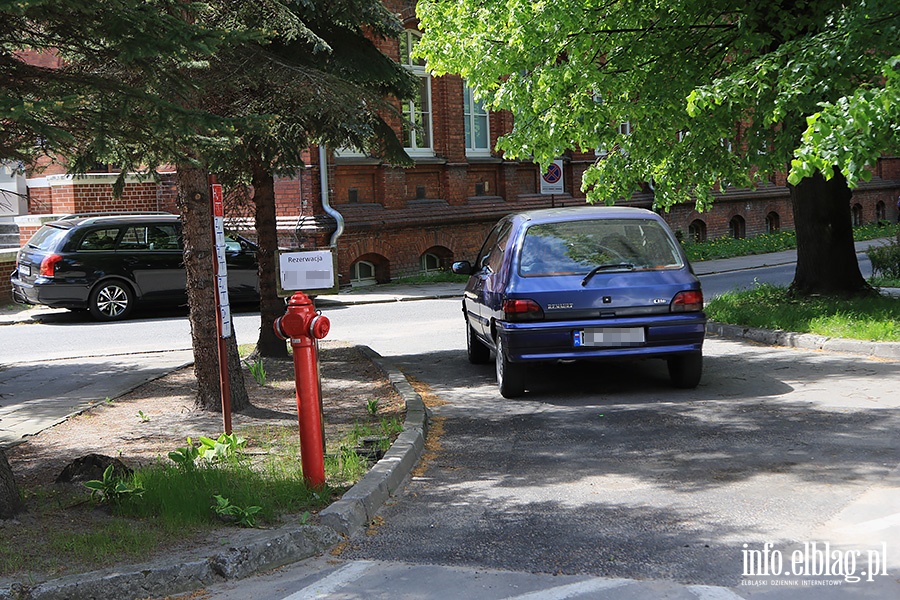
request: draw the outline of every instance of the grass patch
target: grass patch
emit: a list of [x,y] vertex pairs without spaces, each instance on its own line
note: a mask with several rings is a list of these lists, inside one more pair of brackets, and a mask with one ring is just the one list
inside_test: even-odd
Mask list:
[[166,539],[171,539],[177,535],[183,535],[183,531],[178,531],[174,528],[159,525],[148,527],[146,522],[135,528],[134,522],[117,517],[101,527],[91,531],[63,534],[53,531],[47,541],[50,549],[58,556],[72,556],[92,564],[108,562],[109,557],[118,557],[136,559],[141,557],[144,548],[156,546]]
[[900,299],[887,297],[863,298],[844,300],[826,297],[797,299],[789,296],[786,288],[764,284],[760,284],[751,289],[726,293],[711,300],[705,309],[709,318],[718,322],[745,326],[815,334],[824,336],[876,341],[900,341]]
[[391,284],[417,284],[440,283],[465,283],[469,276],[456,274],[448,270],[442,270],[431,272],[393,278]]
[[386,451],[389,447],[392,440],[396,438],[402,430],[403,426],[399,418],[382,418],[378,424],[362,424],[357,422],[353,427],[348,434],[347,439],[349,443],[355,446],[360,445],[360,439],[365,438],[377,437],[385,439],[379,446],[379,449]]
[[298,461],[294,457],[289,466],[285,460],[269,460],[260,468],[254,468],[247,460],[233,461],[226,465],[205,464],[189,470],[161,462],[153,466],[137,471],[134,476],[134,484],[145,489],[141,497],[127,499],[117,507],[117,514],[139,518],[155,518],[173,526],[194,526],[217,523],[218,517],[213,509],[215,496],[223,496],[239,507],[260,506],[259,519],[266,523],[274,523],[281,514],[315,509],[325,504],[331,495],[330,489],[320,493],[310,489],[304,484]]
[[[0,576],[26,571],[54,576],[111,566],[122,562],[136,562],[146,557],[148,549],[158,549],[175,546],[188,537],[213,528],[198,526],[174,526],[157,519],[136,519],[113,515],[90,501],[90,492],[86,489],[42,486],[23,490],[29,509],[15,520],[0,522]],[[67,527],[55,527],[53,523],[66,522]]]
[[248,427],[240,432],[251,440],[248,447],[227,458],[215,461],[199,458],[188,468],[162,456],[156,463],[139,469],[123,480],[129,487],[141,489],[141,495],[128,495],[98,506],[87,487],[76,485],[64,487],[42,486],[24,489],[29,511],[23,515],[37,523],[64,520],[72,524],[71,528],[42,527],[40,535],[34,535],[34,528],[22,529],[14,521],[0,522],[0,576],[26,571],[57,576],[142,559],[150,552],[178,544],[186,539],[211,532],[224,524],[238,521],[218,514],[216,496],[225,498],[240,511],[253,511],[253,523],[257,525],[275,525],[287,514],[307,514],[323,507],[365,475],[371,465],[355,451],[363,436],[385,436],[384,451],[403,428],[399,418],[382,418],[380,422],[354,425],[344,437],[334,442],[325,459],[326,487],[322,490],[312,490],[304,483],[300,459],[300,441],[295,426]]
[[[763,234],[750,238],[735,239],[728,236],[702,242],[683,241],[683,246],[688,257],[691,262],[777,252],[797,248],[796,235],[794,231],[782,231],[774,233]],[[860,241],[891,237],[896,237],[898,232],[898,225],[884,221],[857,227],[853,230],[855,241]]]
[[874,287],[881,288],[900,288],[900,279],[896,279],[888,277],[871,277],[868,281],[870,285]]

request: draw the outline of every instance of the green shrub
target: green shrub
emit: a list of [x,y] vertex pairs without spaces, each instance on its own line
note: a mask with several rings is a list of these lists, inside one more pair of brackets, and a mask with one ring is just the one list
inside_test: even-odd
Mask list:
[[889,279],[900,279],[900,243],[892,242],[891,244],[873,247],[866,251],[872,265],[873,276],[878,277],[883,277]]

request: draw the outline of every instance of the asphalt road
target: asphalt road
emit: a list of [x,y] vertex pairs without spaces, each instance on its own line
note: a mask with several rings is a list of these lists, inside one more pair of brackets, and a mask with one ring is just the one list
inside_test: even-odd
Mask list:
[[[664,363],[545,367],[532,372],[535,389],[519,401],[505,401],[497,395],[492,368],[469,365],[460,346],[444,351],[391,353],[386,345],[380,349],[407,373],[424,382],[447,404],[434,408],[442,448],[420,477],[414,478],[399,501],[386,508],[376,535],[359,537],[343,556],[348,558],[617,577],[673,579],[690,583],[732,586],[740,581],[743,543],[757,548],[767,541],[786,547],[795,541],[837,539],[843,511],[865,492],[891,483],[900,462],[900,400],[893,391],[900,383],[898,364],[849,356],[773,348],[712,339],[707,342],[704,380],[696,391],[670,389]],[[900,529],[878,531],[864,542],[876,546],[888,532],[900,540]],[[871,519],[900,517],[896,502]]]

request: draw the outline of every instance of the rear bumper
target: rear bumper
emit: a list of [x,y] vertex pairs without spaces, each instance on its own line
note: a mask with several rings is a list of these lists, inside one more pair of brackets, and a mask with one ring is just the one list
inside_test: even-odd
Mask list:
[[[497,322],[497,334],[502,336],[510,361],[529,361],[583,360],[626,357],[660,357],[701,351],[705,335],[706,315],[702,313],[692,313],[659,315],[652,318],[626,318],[580,321],[520,323]],[[575,332],[598,327],[609,328],[613,327],[644,328],[645,341],[639,345],[619,346],[574,346]]]
[[87,285],[62,282],[39,277],[32,283],[28,283],[20,279],[17,272],[13,272],[10,279],[12,299],[19,304],[40,305],[56,308],[87,308],[89,289]]

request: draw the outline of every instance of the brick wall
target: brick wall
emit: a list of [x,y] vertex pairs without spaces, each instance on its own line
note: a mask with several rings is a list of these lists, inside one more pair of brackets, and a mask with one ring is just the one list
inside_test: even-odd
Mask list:
[[891,156],[889,157],[883,157],[879,162],[877,171],[881,179],[888,180],[900,180],[900,157]]
[[25,50],[14,53],[19,59],[29,64],[45,68],[57,68],[61,67],[63,62],[56,50],[47,50],[43,51],[33,50]]
[[717,195],[711,211],[703,213],[696,211],[693,205],[683,204],[672,207],[669,212],[662,214],[674,231],[680,231],[687,238],[690,224],[695,220],[700,220],[706,224],[707,239],[714,239],[729,236],[729,223],[733,217],[738,216],[744,219],[746,236],[752,237],[766,232],[766,217],[770,212],[778,215],[779,229],[793,229],[793,217],[788,188],[778,186],[771,186],[754,193],[742,190],[736,190]]
[[9,278],[10,273],[15,269],[15,265],[17,249],[10,250],[0,250],[0,305],[4,305],[12,303],[11,288]]
[[117,174],[90,174],[75,178],[59,175],[28,180],[29,206],[29,215],[15,219],[19,229],[20,244],[24,244],[39,229],[43,222],[62,215],[79,213],[156,211],[177,212],[177,192],[174,173],[159,174],[159,181],[140,181],[133,177],[127,182],[120,198],[114,196],[112,190]]
[[472,260],[495,219],[483,222],[430,227],[400,226],[392,227],[375,236],[365,231],[356,231],[345,234],[340,240],[338,246],[339,280],[342,285],[350,282],[350,272],[353,264],[358,260],[366,260],[376,265],[376,275],[379,263],[389,263],[389,278],[421,272],[421,258],[426,252],[438,255],[446,265],[455,260]]
[[[755,192],[745,190],[731,191],[718,195],[711,210],[705,213],[698,213],[692,205],[678,205],[663,215],[674,231],[681,231],[686,237],[691,221],[700,220],[706,224],[707,239],[713,239],[729,235],[729,223],[736,215],[744,219],[747,238],[767,232],[766,219],[771,212],[778,216],[779,229],[794,230],[793,214],[788,189],[782,186],[771,185],[761,188]],[[900,190],[900,181],[888,181],[876,179],[854,190],[850,206],[858,204],[861,210],[862,224],[874,223],[878,220],[877,216],[882,210],[886,219],[896,221],[897,215],[896,201]]]

